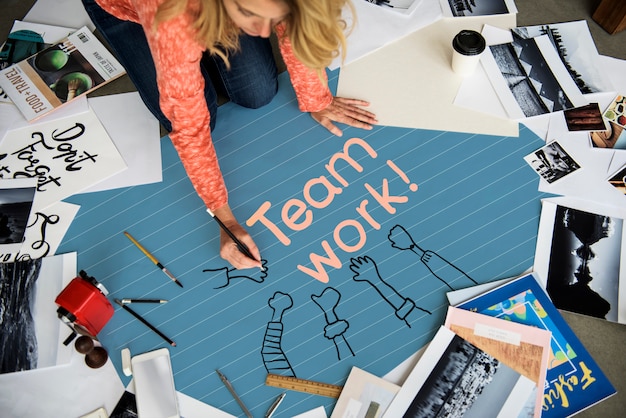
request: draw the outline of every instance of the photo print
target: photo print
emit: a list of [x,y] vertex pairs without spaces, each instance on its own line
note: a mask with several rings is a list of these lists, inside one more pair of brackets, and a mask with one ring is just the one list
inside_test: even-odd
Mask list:
[[624,323],[624,318],[620,318],[620,280],[625,275],[621,260],[625,247],[623,230],[624,226],[623,214],[614,209],[597,206],[578,207],[562,204],[557,201],[543,201],[535,262],[535,269],[544,283],[547,292],[557,308],[610,321]]
[[549,183],[553,183],[558,180],[580,169],[580,165],[571,157],[557,141],[553,141],[540,149],[524,157],[526,161],[543,179]]
[[593,148],[604,149],[626,150],[626,134],[623,127],[612,121],[608,121],[608,129],[599,131],[593,131],[588,134]]
[[599,107],[598,103],[591,103],[587,105],[563,111],[567,127],[569,131],[604,131],[607,127]]
[[515,13],[517,10],[513,1],[514,0],[440,0],[443,16],[448,17],[456,17],[479,16],[493,15]]
[[608,120],[618,125],[623,128],[626,127],[626,97],[622,95],[618,95],[608,107],[604,113],[604,117]]
[[584,105],[588,103],[570,76],[551,43],[547,35],[526,39],[513,35],[513,42],[489,46],[488,52],[482,57],[482,62],[492,85],[509,116],[514,119],[521,119],[564,110]]
[[512,28],[514,36],[525,39],[546,35],[550,41],[570,76],[582,94],[603,92],[613,90],[607,78],[603,74],[599,62],[599,54],[586,21],[582,20],[570,22]]
[[65,346],[63,342],[69,333],[68,327],[58,319],[55,298],[76,273],[76,253],[67,254],[8,263],[0,263],[0,303],[3,308],[0,312],[0,374],[16,372],[54,366],[68,363],[71,359],[73,345]]
[[418,7],[422,0],[363,0],[367,2],[395,12],[406,14],[411,14]]
[[0,180],[0,250],[4,254],[19,251],[25,236],[26,229],[35,197],[36,189],[36,180],[32,179],[12,179],[10,180]]

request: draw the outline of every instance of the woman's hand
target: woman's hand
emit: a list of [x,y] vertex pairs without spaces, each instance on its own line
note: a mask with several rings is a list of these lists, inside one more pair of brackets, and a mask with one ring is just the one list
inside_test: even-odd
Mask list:
[[361,108],[363,106],[369,106],[369,102],[361,100],[335,97],[327,108],[317,112],[311,112],[311,116],[319,123],[326,128],[332,133],[338,136],[342,136],[342,131],[332,122],[339,122],[351,126],[368,130],[372,129],[372,125],[377,124],[377,120],[374,114]]
[[238,269],[257,268],[262,268],[260,253],[258,248],[246,230],[238,223],[228,205],[225,205],[214,211],[214,215],[221,220],[224,224],[243,244],[247,246],[250,252],[255,258],[254,260],[248,257],[238,249],[237,245],[221,227],[220,230],[220,256],[227,261],[233,266]]

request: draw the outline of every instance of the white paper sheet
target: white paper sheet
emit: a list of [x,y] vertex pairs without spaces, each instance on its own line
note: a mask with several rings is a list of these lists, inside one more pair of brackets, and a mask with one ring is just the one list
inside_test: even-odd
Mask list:
[[8,132],[0,144],[0,154],[5,171],[2,173],[4,178],[19,177],[28,177],[37,178],[38,201],[42,208],[72,195],[125,169],[126,165],[104,128],[92,110],[49,122],[30,126]]
[[95,31],[95,27],[87,14],[82,4],[81,0],[38,0],[29,11],[26,15],[23,20],[38,23],[79,28],[86,25],[91,31]]
[[[370,3],[365,0],[353,0],[353,4],[356,12],[356,24],[354,24],[355,18],[350,15],[348,6],[344,10],[343,16],[351,28],[347,39],[346,58],[342,65],[346,65],[367,54],[410,33],[428,25],[441,17],[441,8],[436,0],[415,0],[419,3],[413,12],[409,15],[398,13]],[[333,61],[329,67],[333,69],[339,68],[342,64],[340,56]]]
[[84,193],[158,182],[162,181],[162,168],[160,140],[160,129],[158,121],[147,109],[137,92],[133,92],[90,98],[88,99],[89,103],[124,159],[128,168],[118,174],[113,176],[82,191]]

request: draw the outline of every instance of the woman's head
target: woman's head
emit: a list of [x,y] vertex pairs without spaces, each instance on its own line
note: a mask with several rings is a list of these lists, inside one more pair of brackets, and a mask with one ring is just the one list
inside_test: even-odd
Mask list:
[[269,37],[274,27],[279,24],[284,24],[286,34],[290,39],[294,53],[301,62],[312,69],[323,70],[340,52],[345,50],[345,31],[347,24],[342,18],[342,10],[347,3],[352,7],[348,0],[197,0],[167,0],[160,6],[156,20],[157,24],[188,10],[192,9],[199,38],[211,53],[218,54],[227,61],[227,52],[238,48],[238,36],[243,32],[253,36]]
[[290,8],[287,1],[279,0],[222,0],[223,5],[228,15],[234,24],[245,33],[251,36],[258,36],[268,38],[271,34],[274,27],[288,16],[290,12]]

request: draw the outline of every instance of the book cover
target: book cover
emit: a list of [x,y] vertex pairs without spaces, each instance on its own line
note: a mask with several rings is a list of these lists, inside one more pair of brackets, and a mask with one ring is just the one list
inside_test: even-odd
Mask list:
[[[75,29],[65,27],[35,23],[27,22],[15,20],[7,38],[0,49],[0,70],[4,69],[15,63],[19,62],[50,46],[71,34]],[[11,101],[0,87],[0,102],[9,102]]]
[[537,327],[525,325],[453,307],[449,307],[444,325],[455,333],[480,349],[493,356],[513,369],[534,382],[534,386],[519,417],[541,417],[543,391],[550,354],[551,332]]
[[125,73],[124,68],[92,33],[87,27],[82,27],[54,45],[0,71],[0,86],[20,110],[28,121],[34,120],[50,112],[75,98],[90,92]]
[[519,416],[529,395],[535,385],[533,381],[527,378],[486,352],[485,352],[442,325],[437,333],[395,397],[384,416],[391,418],[402,417],[495,417],[509,418]]
[[545,384],[542,408],[542,416],[546,418],[570,416],[616,393],[616,390],[553,304],[533,273],[529,273],[505,284],[460,304],[457,307],[487,315],[551,331],[552,335],[550,360]]

